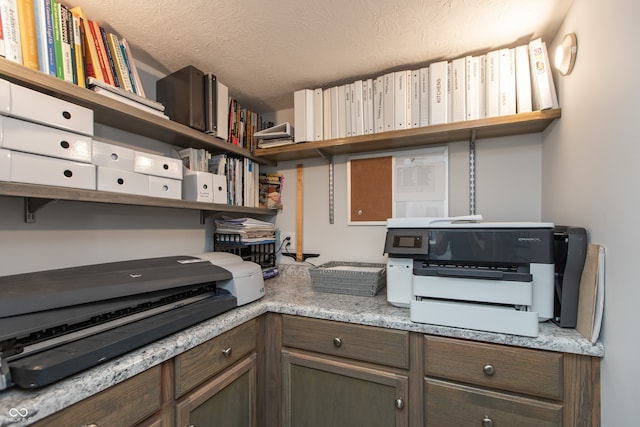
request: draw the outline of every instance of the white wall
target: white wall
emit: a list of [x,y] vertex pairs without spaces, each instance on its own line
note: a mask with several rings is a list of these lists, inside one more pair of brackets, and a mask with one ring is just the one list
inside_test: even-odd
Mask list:
[[638,282],[638,255],[640,251],[638,216],[640,209],[640,196],[635,186],[640,180],[640,128],[637,122],[640,118],[640,84],[637,74],[637,42],[640,38],[640,27],[637,19],[640,14],[640,3],[634,0],[593,1],[575,0],[558,35],[575,31],[578,41],[576,68],[570,76],[556,77],[563,117],[543,136],[542,217],[546,220],[582,226],[588,229],[590,241],[605,246],[607,252],[605,309],[602,336],[605,348],[601,377],[602,393],[602,426],[625,426],[638,425],[638,397],[640,341],[640,312],[636,306],[640,298]]
[[[321,257],[308,259],[315,265],[331,261],[386,262],[386,257],[382,254],[386,230],[384,225],[374,226],[347,225],[347,156],[336,156],[334,174],[334,224],[329,224],[329,166],[324,159],[303,160],[303,251],[309,253],[319,253]],[[539,221],[541,214],[541,134],[528,135],[481,140],[476,143],[476,213],[482,214],[486,220],[501,221]],[[450,215],[465,215],[469,213],[468,140],[449,144]],[[296,231],[296,161],[281,162],[276,169],[285,175],[285,188],[283,192],[284,208],[277,218],[276,225],[280,231]],[[283,263],[295,262],[289,258],[282,258]]]

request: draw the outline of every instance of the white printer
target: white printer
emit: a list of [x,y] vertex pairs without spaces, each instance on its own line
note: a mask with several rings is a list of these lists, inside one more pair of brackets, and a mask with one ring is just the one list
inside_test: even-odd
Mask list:
[[222,252],[204,252],[206,253],[194,254],[193,256],[210,262],[211,264],[219,266],[230,272],[233,277],[232,279],[218,281],[217,286],[228,291],[236,297],[238,306],[244,305],[263,297],[265,294],[264,283],[261,266],[256,263],[244,260],[238,255]]
[[416,322],[536,337],[538,333],[538,322],[552,318],[554,307],[554,225],[550,223],[522,222],[481,222],[481,215],[450,218],[393,218],[388,220],[384,252],[389,255],[387,266],[387,299],[394,306],[409,307],[411,320]]

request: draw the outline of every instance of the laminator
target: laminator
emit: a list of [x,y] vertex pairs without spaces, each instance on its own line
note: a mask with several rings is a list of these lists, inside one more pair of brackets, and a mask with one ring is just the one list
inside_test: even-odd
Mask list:
[[392,305],[410,308],[411,321],[417,322],[535,337],[538,333],[538,323],[552,318],[554,313],[554,227],[553,223],[517,222],[480,222],[481,216],[451,218],[393,218],[388,220],[384,252],[389,255],[387,266],[387,298]]
[[187,256],[176,256],[106,263],[0,277],[0,390],[15,386],[29,389],[44,386],[118,356],[239,306],[252,302],[264,296],[264,284],[260,266],[232,254],[214,252]]

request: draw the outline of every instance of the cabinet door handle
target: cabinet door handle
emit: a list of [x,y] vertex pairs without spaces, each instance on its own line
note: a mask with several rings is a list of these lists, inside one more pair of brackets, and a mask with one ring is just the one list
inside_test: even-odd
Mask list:
[[488,376],[492,376],[495,374],[495,370],[494,366],[490,364],[487,364],[483,366],[483,370],[484,374]]
[[482,426],[485,427],[493,427],[493,423],[492,419],[488,416],[485,416],[482,420]]
[[342,339],[338,337],[337,337],[333,339],[333,343],[335,347],[340,347],[342,344]]
[[232,348],[230,347],[225,349],[224,349],[221,351],[224,356],[225,357],[227,358],[231,356],[232,352]]
[[397,398],[395,401],[395,407],[398,409],[403,409],[404,407],[404,402],[402,398]]

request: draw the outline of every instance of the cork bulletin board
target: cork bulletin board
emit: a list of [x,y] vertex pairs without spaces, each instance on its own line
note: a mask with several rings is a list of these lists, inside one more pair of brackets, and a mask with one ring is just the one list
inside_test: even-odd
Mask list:
[[351,222],[373,222],[386,221],[387,218],[391,218],[393,213],[392,161],[392,156],[361,158],[350,160],[350,195],[349,218]]
[[348,161],[347,168],[348,190],[348,224],[353,225],[385,225],[388,218],[399,217],[439,217],[448,215],[448,147],[444,146],[396,153],[352,157]]

